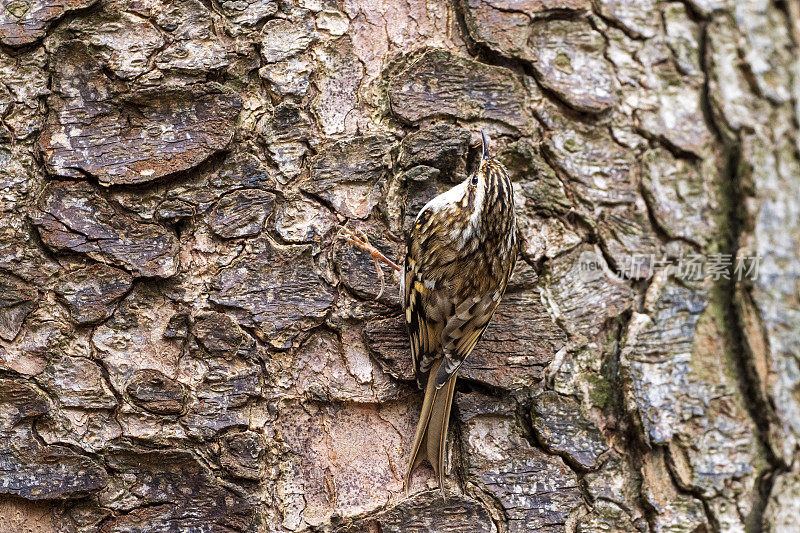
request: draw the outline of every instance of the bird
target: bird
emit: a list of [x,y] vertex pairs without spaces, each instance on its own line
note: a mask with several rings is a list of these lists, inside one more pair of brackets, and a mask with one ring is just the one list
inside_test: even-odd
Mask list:
[[477,169],[462,182],[429,201],[418,213],[407,239],[405,257],[400,270],[400,297],[407,326],[414,369],[419,385],[426,389],[405,477],[405,487],[409,487],[413,471],[426,457],[433,468],[442,497],[446,499],[444,463],[449,420],[459,369],[481,339],[505,292],[516,261],[517,251],[517,234],[513,187],[506,168],[491,155],[488,136],[481,130],[482,152]]

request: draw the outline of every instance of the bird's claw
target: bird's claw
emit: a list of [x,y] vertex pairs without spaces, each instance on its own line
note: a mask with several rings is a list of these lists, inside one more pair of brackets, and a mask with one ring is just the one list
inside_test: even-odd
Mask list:
[[336,239],[340,238],[353,245],[369,253],[373,259],[380,282],[380,289],[376,299],[380,299],[383,294],[385,286],[384,272],[379,262],[384,262],[396,270],[400,271],[400,266],[389,259],[381,252],[370,243],[367,234],[361,229],[352,230],[342,225],[337,234]]

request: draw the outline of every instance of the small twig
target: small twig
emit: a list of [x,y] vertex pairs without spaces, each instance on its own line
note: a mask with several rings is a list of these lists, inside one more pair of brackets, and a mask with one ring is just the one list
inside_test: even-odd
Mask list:
[[398,272],[402,268],[392,261],[370,243],[367,234],[361,230],[354,231],[342,226],[337,234],[336,239],[340,238],[353,245],[369,253],[373,259],[380,281],[380,290],[375,299],[379,299],[383,294],[385,285],[384,276],[384,272],[379,262],[384,262]]

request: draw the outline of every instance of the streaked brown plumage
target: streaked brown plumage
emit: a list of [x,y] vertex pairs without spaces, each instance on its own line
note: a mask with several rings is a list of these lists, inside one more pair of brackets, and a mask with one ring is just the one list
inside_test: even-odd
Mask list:
[[427,375],[425,395],[406,476],[407,487],[414,469],[427,457],[432,465],[444,496],[444,460],[447,431],[458,369],[480,339],[504,292],[515,263],[517,244],[513,189],[505,168],[489,154],[488,139],[482,131],[483,153],[478,169],[462,183],[432,200],[419,212],[408,241],[401,282],[401,295],[408,327],[413,361],[418,380]]

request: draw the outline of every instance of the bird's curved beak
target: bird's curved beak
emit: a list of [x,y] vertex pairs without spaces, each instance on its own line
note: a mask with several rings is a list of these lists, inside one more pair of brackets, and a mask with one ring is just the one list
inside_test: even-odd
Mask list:
[[489,139],[483,129],[481,129],[482,143],[482,160],[490,159],[491,155],[489,151]]

